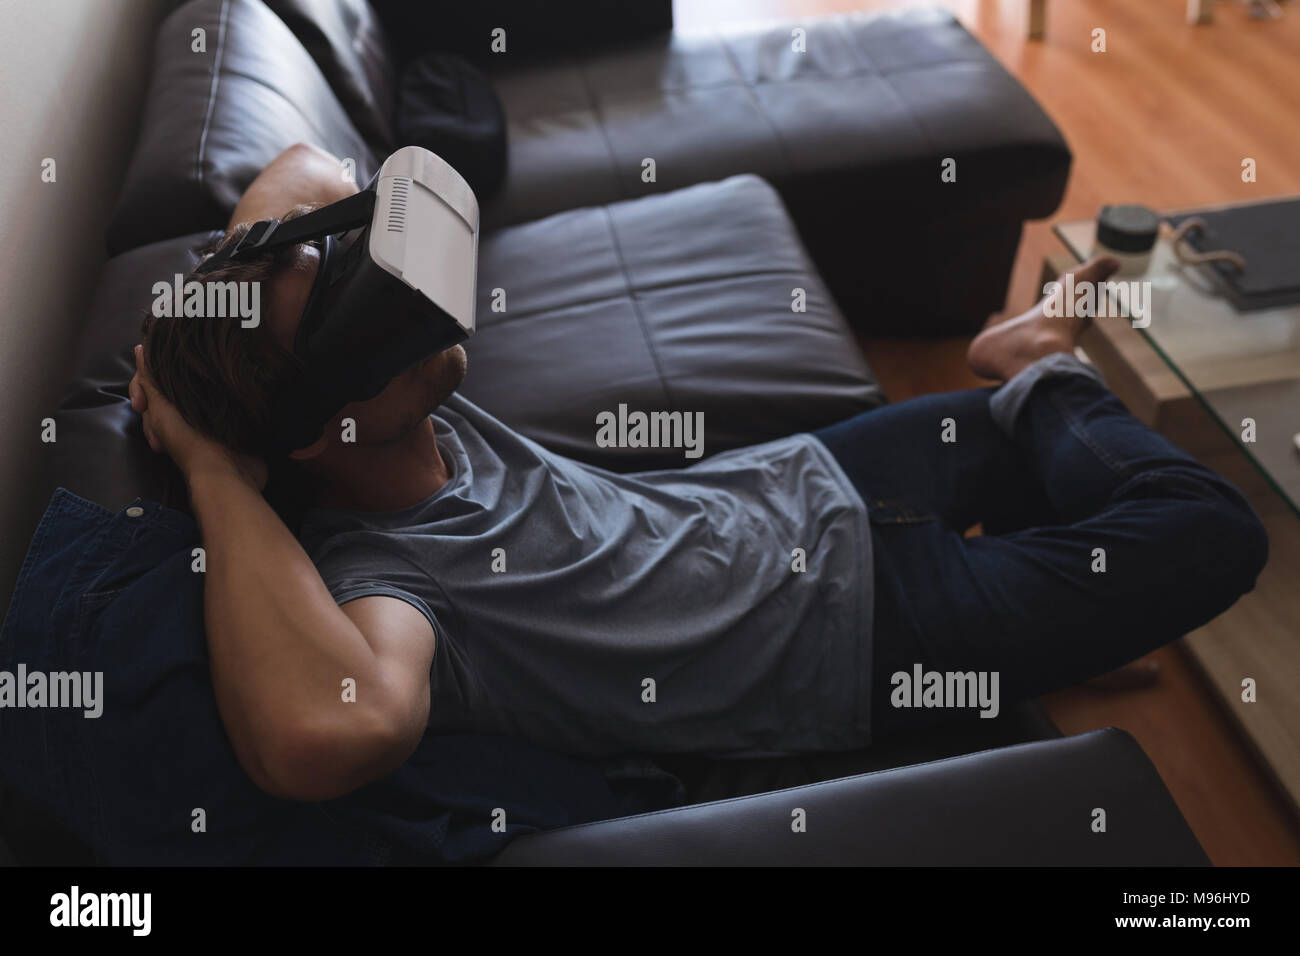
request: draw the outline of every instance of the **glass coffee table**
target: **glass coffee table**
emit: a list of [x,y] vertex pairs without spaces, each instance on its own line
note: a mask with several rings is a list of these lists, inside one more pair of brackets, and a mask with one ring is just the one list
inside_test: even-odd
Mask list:
[[[1300,517],[1300,349],[1300,306],[1239,313],[1219,291],[1206,267],[1184,265],[1175,256],[1170,242],[1163,237],[1158,243],[1146,274],[1114,278],[1149,282],[1149,315],[1136,325],[1138,333],[1192,396],[1204,407],[1294,512]],[[1090,220],[1058,224],[1054,230],[1076,260],[1091,258],[1096,224]],[[1098,319],[1098,323],[1125,322],[1120,318]]]

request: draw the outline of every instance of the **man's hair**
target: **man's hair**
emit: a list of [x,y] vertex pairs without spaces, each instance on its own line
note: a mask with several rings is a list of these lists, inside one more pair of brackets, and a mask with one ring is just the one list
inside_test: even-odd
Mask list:
[[[142,324],[143,361],[158,388],[189,424],[237,451],[266,458],[273,456],[272,404],[277,392],[301,375],[301,361],[279,343],[265,320],[250,328],[242,327],[240,317],[157,316],[149,313]],[[226,263],[201,276],[192,274],[185,279],[203,283],[262,282],[260,302],[265,313],[269,280],[302,262],[300,245],[241,261]],[[251,223],[240,223],[209,247],[214,255],[236,244],[251,228]],[[309,212],[315,206],[299,205],[281,218],[283,222]]]

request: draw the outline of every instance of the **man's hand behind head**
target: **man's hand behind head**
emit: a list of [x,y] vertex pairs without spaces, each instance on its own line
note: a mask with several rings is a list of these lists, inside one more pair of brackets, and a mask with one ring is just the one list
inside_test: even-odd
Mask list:
[[136,372],[130,381],[128,389],[132,408],[141,414],[144,435],[151,449],[168,455],[188,479],[196,469],[207,468],[233,469],[261,492],[267,482],[267,467],[264,461],[251,456],[237,453],[188,423],[174,405],[163,396],[150,376],[143,355],[143,345],[135,345],[134,350]]

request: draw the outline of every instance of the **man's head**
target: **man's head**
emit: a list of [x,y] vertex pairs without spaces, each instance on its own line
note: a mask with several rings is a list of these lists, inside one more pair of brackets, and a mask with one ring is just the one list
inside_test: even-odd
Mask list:
[[[299,245],[243,261],[228,262],[195,279],[203,283],[260,282],[261,323],[245,328],[239,318],[147,316],[143,329],[144,361],[161,393],[173,403],[189,423],[237,451],[266,458],[273,455],[272,407],[279,390],[293,385],[303,368],[293,349],[294,337],[305,310],[320,260],[315,246]],[[466,372],[465,350],[457,346],[434,355],[394,378],[382,393],[367,401],[349,404],[328,424],[319,442],[291,454],[291,458],[312,459],[340,443],[342,418],[355,420],[353,448],[395,442],[416,428],[459,386]],[[216,253],[239,241],[251,224],[239,224],[214,247]],[[280,218],[286,222],[309,211],[314,207],[303,205]]]

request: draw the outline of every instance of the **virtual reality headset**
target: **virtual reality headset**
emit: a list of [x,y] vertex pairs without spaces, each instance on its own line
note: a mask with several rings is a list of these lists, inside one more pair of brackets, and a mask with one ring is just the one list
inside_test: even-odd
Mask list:
[[410,145],[392,153],[366,188],[354,195],[286,222],[274,219],[256,222],[236,245],[203,261],[193,273],[199,277],[229,262],[255,258],[299,243],[313,243],[320,251],[320,265],[292,347],[303,364],[303,375],[273,399],[274,450],[286,453],[318,440],[325,426],[345,405],[375,397],[398,375],[432,355],[462,342],[474,332],[479,216],[477,201],[469,185],[450,165],[428,150]]

